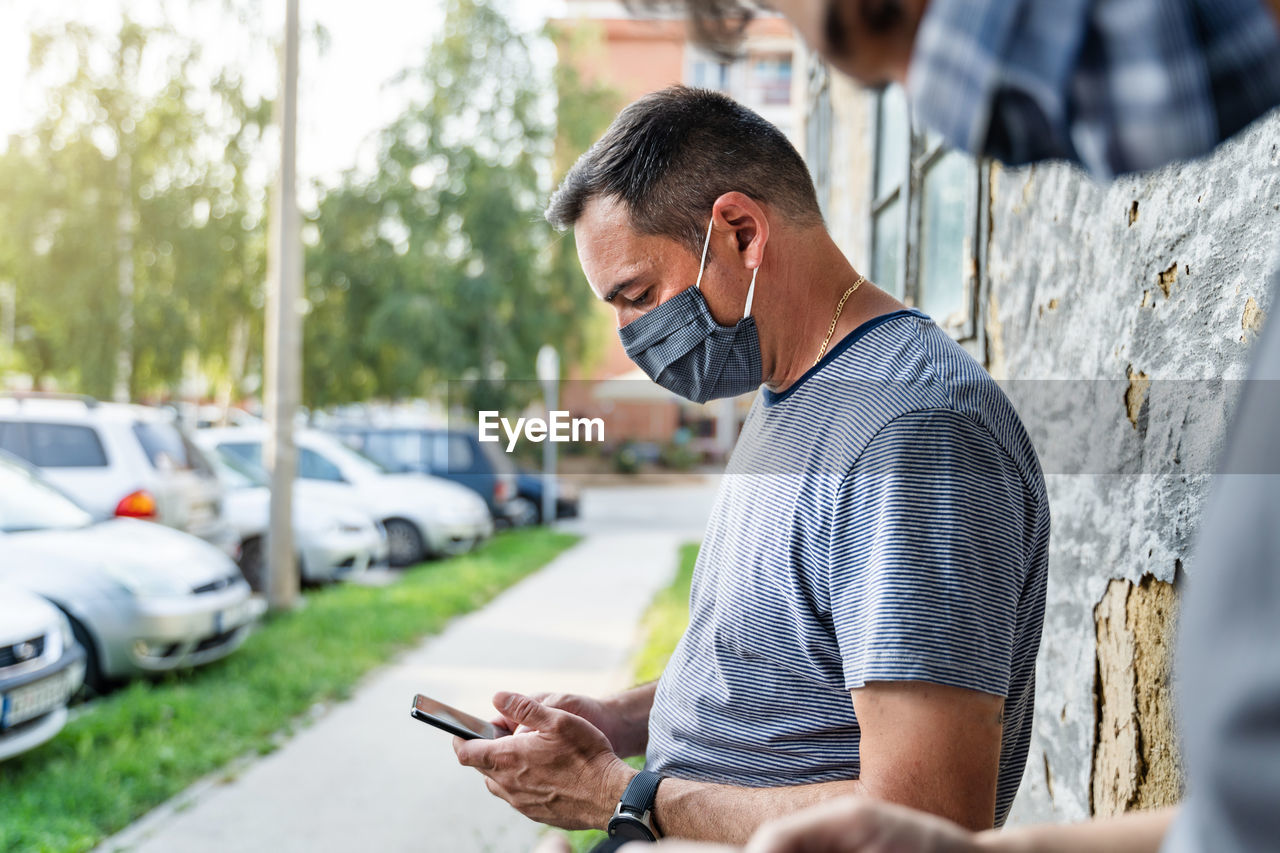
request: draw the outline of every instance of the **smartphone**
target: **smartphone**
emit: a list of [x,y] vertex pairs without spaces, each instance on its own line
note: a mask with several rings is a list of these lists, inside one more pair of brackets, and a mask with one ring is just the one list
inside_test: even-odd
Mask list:
[[464,739],[494,739],[509,733],[503,729],[499,729],[490,723],[460,711],[421,694],[417,694],[411,707],[411,716],[420,721],[441,729]]

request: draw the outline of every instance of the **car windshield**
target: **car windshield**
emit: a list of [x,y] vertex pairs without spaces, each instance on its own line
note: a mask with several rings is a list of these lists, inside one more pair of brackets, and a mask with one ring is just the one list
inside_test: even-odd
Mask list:
[[[299,443],[298,476],[303,479],[343,482],[355,479],[367,479],[390,473],[383,465],[346,446],[341,441],[313,433]],[[256,470],[262,471],[262,442],[257,439],[244,441],[229,440],[218,444],[218,450]]]
[[324,436],[316,435],[311,443],[314,451],[338,467],[349,476],[353,474],[357,477],[372,477],[391,473],[387,467],[377,461],[337,440]]
[[0,531],[11,533],[23,531],[59,529],[74,529],[89,526],[93,521],[92,516],[56,489],[39,479],[37,475],[19,466],[0,460]]
[[269,482],[267,474],[258,466],[224,448],[219,448],[206,456],[220,479],[229,489],[244,489],[267,486]]

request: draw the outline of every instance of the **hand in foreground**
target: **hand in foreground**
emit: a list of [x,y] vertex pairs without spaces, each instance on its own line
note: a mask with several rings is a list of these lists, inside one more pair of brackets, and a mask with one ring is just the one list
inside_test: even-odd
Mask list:
[[533,820],[566,829],[604,828],[631,777],[637,773],[614,754],[605,735],[588,721],[566,711],[550,707],[520,694],[498,693],[493,703],[516,733],[494,740],[454,740],[454,749],[460,764],[478,769],[486,778],[487,789]]
[[[589,722],[606,736],[615,755],[625,756],[633,751],[631,742],[636,739],[627,721],[607,703],[591,697],[576,694],[544,693],[531,694],[530,698],[543,705],[565,711],[583,718]],[[508,731],[515,732],[522,727],[501,712],[491,723]]]
[[[947,820],[902,806],[863,797],[847,797],[833,800],[762,826],[747,844],[746,853],[976,853],[978,848],[974,834]],[[694,853],[695,848],[691,847],[684,853]],[[674,853],[685,849],[677,846]]]

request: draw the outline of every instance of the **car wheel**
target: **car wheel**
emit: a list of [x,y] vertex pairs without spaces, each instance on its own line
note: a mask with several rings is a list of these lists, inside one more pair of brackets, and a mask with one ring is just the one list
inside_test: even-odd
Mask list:
[[426,555],[422,537],[416,526],[409,522],[401,519],[391,519],[384,523],[389,549],[389,562],[392,567],[404,567],[422,561]]
[[526,497],[518,496],[510,500],[508,514],[513,527],[522,527],[541,523],[541,509],[536,503]]
[[105,677],[102,672],[96,645],[86,627],[79,621],[64,612],[71,626],[74,638],[83,648],[85,652],[85,669],[84,690],[86,695],[90,698],[105,694],[114,685],[113,681]]
[[265,555],[262,538],[253,538],[242,543],[239,564],[242,574],[254,592],[263,592],[265,588]]

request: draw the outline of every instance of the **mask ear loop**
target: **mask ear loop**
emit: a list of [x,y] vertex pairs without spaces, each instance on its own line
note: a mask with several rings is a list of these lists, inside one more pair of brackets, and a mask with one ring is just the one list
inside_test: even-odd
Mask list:
[[759,266],[753,270],[752,277],[747,296],[743,319],[751,316],[751,312],[757,275],[759,271]]
[[700,289],[700,284],[705,268],[709,245],[710,238],[714,221],[714,216],[709,222],[706,236],[704,240],[704,245],[701,258],[699,273],[695,285],[696,289]]
[[[714,221],[714,216],[709,222],[701,258],[699,273],[694,287],[700,290],[700,284],[704,273],[711,234]],[[752,277],[747,296],[743,318],[750,317],[753,302],[756,279],[759,271],[759,267],[753,270]]]

